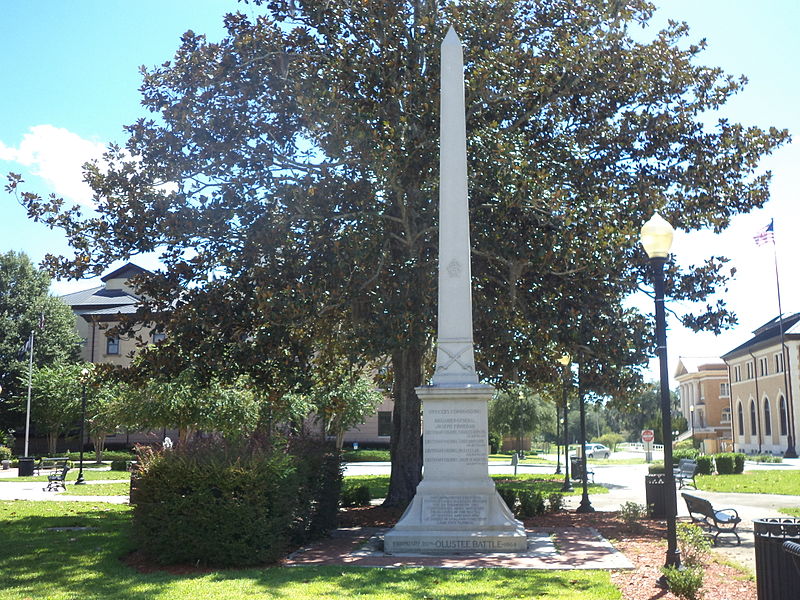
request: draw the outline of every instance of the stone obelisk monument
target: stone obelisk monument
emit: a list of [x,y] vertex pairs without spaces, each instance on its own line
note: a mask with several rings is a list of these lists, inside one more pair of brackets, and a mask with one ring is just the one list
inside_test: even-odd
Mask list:
[[462,44],[451,26],[441,46],[440,159],[440,197],[437,361],[431,385],[417,388],[417,393],[423,403],[423,441],[424,475],[412,502],[396,526],[385,535],[384,550],[388,553],[434,553],[515,552],[527,550],[525,527],[513,517],[488,475],[488,441],[487,404],[494,391],[492,386],[479,383],[474,365],[465,118]]

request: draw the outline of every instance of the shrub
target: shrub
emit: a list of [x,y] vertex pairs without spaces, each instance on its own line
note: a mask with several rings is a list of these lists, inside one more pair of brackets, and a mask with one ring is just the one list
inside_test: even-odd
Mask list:
[[358,450],[347,450],[342,452],[342,460],[345,462],[386,462],[390,461],[390,451],[383,449],[374,450],[370,449],[360,449]]
[[708,455],[698,455],[696,459],[697,467],[696,474],[703,475],[711,475],[713,472],[713,457]]
[[745,461],[745,453],[734,453],[734,473],[739,474],[743,473]]
[[782,456],[776,456],[768,454],[760,455],[754,457],[755,462],[770,463],[782,463]]
[[656,462],[648,465],[648,474],[665,474],[665,469],[664,464],[661,462]]
[[628,501],[620,505],[619,515],[625,524],[630,526],[632,525],[646,516],[646,508],[644,505],[629,501]]
[[131,461],[129,460],[116,459],[111,461],[110,466],[111,471],[125,471],[129,470]]
[[502,435],[493,431],[488,434],[488,442],[491,454],[498,454],[502,445]]
[[714,455],[714,460],[716,467],[716,472],[721,475],[726,474],[734,474],[735,462],[733,453],[725,453],[721,453]]
[[543,496],[540,492],[533,490],[522,490],[518,491],[519,509],[516,516],[520,518],[530,518],[545,513],[545,501]]
[[341,499],[341,505],[345,507],[368,506],[372,498],[371,497],[369,486],[365,484],[361,484],[356,486],[344,486],[342,490]]
[[497,486],[497,491],[511,512],[516,515],[518,511],[517,504],[517,492],[515,489],[508,487]]
[[12,453],[11,449],[5,446],[1,445],[0,446],[0,460],[11,460],[12,454]]
[[699,451],[691,447],[687,448],[684,447],[678,448],[676,443],[676,447],[673,451],[673,461],[677,464],[679,460],[684,459],[695,460],[699,455]]
[[669,590],[677,596],[685,600],[698,600],[700,588],[702,587],[704,571],[699,567],[687,567],[680,570],[674,567],[663,567],[662,572],[666,578]]
[[593,442],[600,443],[608,447],[613,451],[616,451],[616,445],[625,441],[624,436],[618,433],[606,433],[592,440]]
[[562,493],[558,492],[552,492],[547,496],[548,512],[558,512],[564,509],[564,498]]
[[337,454],[322,444],[293,447],[286,445],[270,446],[249,440],[234,446],[212,439],[184,445],[169,452],[156,452],[148,448],[141,452],[137,480],[137,503],[134,509],[133,532],[142,553],[153,561],[163,564],[185,563],[221,566],[244,566],[276,561],[290,548],[320,534],[335,525],[341,482],[341,468]]
[[676,532],[678,544],[680,549],[683,564],[688,567],[702,567],[704,560],[711,548],[711,542],[705,534],[701,527],[697,525],[688,523],[678,523]]

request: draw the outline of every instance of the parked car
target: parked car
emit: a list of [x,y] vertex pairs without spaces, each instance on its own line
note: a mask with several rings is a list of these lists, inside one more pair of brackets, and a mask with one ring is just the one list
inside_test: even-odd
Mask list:
[[607,447],[601,444],[590,443],[586,445],[586,452],[587,458],[610,458],[611,450]]

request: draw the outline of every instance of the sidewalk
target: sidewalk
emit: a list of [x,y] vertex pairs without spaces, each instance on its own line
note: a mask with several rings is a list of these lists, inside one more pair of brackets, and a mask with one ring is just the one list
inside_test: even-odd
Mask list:
[[[118,504],[124,504],[128,502],[128,496],[117,496],[69,495],[69,491],[74,486],[74,482],[67,482],[66,493],[53,491],[43,491],[48,483],[40,481],[24,481],[20,482],[6,481],[0,481],[0,500],[62,501],[104,502]],[[120,480],[105,480],[87,481],[85,485],[89,486],[97,484],[114,483],[123,483],[130,480],[122,479]],[[0,479],[12,478],[17,476],[17,469],[0,470]]]
[[[712,551],[724,558],[746,567],[751,573],[755,573],[755,562],[753,520],[769,518],[790,518],[777,510],[783,507],[800,507],[800,496],[772,494],[730,493],[699,491],[688,488],[677,490],[677,514],[680,521],[689,521],[689,515],[681,493],[686,492],[709,500],[715,509],[734,508],[743,520],[737,528],[742,544],[736,545],[735,535],[723,534],[718,537],[718,544]],[[590,494],[590,501],[596,510],[615,511],[624,503],[629,501],[645,505],[645,490],[644,477],[647,473],[647,465],[629,465],[624,467],[625,474],[619,472],[620,467],[608,466],[595,467],[595,482],[609,488],[609,494]],[[783,469],[800,467],[800,459],[791,459],[784,463],[757,465],[753,463],[747,463],[745,469]],[[566,507],[574,510],[580,502],[581,496],[567,497]],[[572,482],[575,488],[580,489],[580,482]]]

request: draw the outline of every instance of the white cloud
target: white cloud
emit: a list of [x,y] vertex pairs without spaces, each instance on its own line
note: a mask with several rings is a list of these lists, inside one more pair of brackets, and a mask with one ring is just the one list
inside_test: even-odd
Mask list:
[[46,124],[31,127],[23,137],[18,148],[7,146],[0,140],[0,160],[15,162],[28,168],[33,175],[40,177],[45,181],[52,192],[70,201],[91,206],[92,190],[83,180],[82,164],[101,157],[105,149],[104,143],[87,140],[66,129]]

